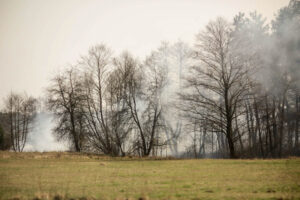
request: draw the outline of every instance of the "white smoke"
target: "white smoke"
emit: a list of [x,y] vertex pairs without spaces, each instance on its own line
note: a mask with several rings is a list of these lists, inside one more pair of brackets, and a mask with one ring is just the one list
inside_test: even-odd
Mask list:
[[27,141],[25,147],[24,146],[24,151],[37,151],[41,152],[48,151],[63,151],[68,150],[68,145],[65,143],[56,141],[55,137],[52,133],[52,128],[54,127],[53,116],[51,113],[41,112],[36,115],[33,125],[33,131],[29,132]]

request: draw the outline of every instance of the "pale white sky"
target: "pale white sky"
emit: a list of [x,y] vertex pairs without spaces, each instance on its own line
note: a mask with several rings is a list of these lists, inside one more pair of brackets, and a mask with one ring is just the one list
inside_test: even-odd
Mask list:
[[270,20],[279,8],[287,5],[290,0],[166,0],[48,0],[0,0],[0,102],[11,91],[25,91],[29,94],[40,96],[47,85],[49,79],[54,72],[70,63],[74,63],[81,55],[85,54],[90,46],[103,42],[112,48],[116,54],[126,49],[141,58],[159,45],[162,40],[175,41],[179,39],[192,43],[196,33],[204,27],[207,22],[221,15],[229,20],[240,11],[247,13],[256,10]]

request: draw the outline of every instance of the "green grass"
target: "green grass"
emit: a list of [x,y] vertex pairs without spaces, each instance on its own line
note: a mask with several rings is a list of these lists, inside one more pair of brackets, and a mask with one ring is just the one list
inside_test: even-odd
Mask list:
[[18,153],[0,152],[0,199],[32,199],[36,197],[47,199],[53,198],[57,194],[66,198],[77,198],[84,197],[94,199],[195,199],[300,199],[300,159],[256,160],[211,160],[207,159],[199,160],[163,160],[128,158],[118,158],[100,157],[93,155],[87,155],[63,153]]

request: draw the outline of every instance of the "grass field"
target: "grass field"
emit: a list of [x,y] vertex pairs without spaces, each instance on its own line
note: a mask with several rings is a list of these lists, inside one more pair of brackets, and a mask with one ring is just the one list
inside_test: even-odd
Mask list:
[[163,160],[128,158],[113,158],[90,155],[63,153],[22,153],[0,152],[0,199],[64,199],[171,199],[289,199],[300,199],[300,159],[256,160],[211,160],[207,159],[199,160]]

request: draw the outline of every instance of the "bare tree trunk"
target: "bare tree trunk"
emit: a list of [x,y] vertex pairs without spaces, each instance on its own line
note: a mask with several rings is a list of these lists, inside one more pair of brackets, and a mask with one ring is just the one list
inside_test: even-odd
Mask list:
[[299,102],[300,96],[296,94],[296,116],[297,114],[296,118],[295,133],[295,142],[294,147],[296,155],[298,155],[299,151],[299,121],[300,115]]
[[279,128],[280,126],[279,133],[279,142],[278,140],[279,144],[278,155],[280,157],[282,157],[282,147],[284,130],[284,126],[285,116],[284,118],[285,112],[285,96],[283,96],[282,99],[281,105],[279,105],[280,115],[280,124]]
[[277,153],[276,154],[276,155],[275,154],[276,151],[277,152],[277,151],[278,145],[277,127],[277,121],[275,111],[276,113],[276,105],[274,97],[273,98],[273,104],[271,116],[272,116],[272,123],[273,135],[274,141],[273,156],[274,156],[278,156],[277,155]]
[[262,157],[264,157],[264,152],[263,143],[261,129],[260,120],[258,112],[258,108],[257,103],[255,99],[255,96],[254,98],[254,109],[256,121],[256,126],[258,131],[259,137],[260,149]]

